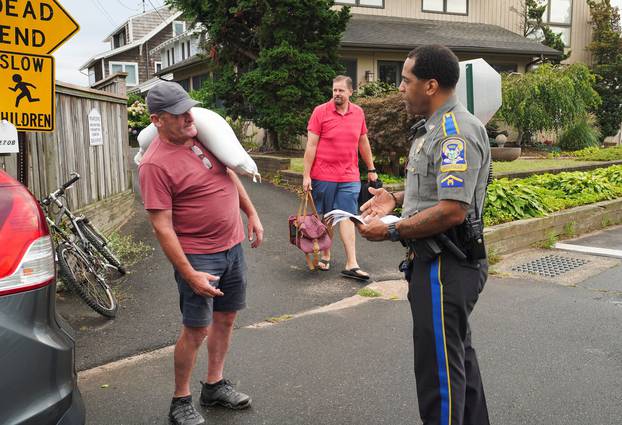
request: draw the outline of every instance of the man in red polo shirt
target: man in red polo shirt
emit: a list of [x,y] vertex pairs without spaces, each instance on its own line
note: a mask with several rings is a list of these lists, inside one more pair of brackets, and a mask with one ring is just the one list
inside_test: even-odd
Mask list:
[[[349,77],[340,75],[333,80],[333,95],[331,101],[315,107],[308,124],[308,137],[304,159],[303,187],[305,191],[311,190],[319,214],[324,214],[336,208],[358,215],[358,198],[361,187],[358,160],[359,151],[368,169],[368,181],[374,181],[378,178],[374,168],[373,158],[367,134],[364,112],[361,108],[349,101],[352,92],[352,81]],[[339,232],[346,252],[346,264],[341,276],[364,281],[369,280],[369,274],[360,269],[356,257],[354,224],[349,220],[340,221]],[[322,270],[330,270],[330,250],[322,251],[322,257],[318,267]]]

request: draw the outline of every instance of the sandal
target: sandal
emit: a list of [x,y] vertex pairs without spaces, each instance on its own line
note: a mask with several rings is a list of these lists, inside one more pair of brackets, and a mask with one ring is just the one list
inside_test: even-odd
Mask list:
[[363,274],[361,269],[358,267],[354,267],[356,268],[342,270],[340,274],[344,277],[358,280],[362,281],[366,281],[370,279],[370,276],[366,274]]
[[[317,269],[318,268],[321,271],[329,271],[330,269],[330,260],[320,259],[322,260],[319,260]],[[319,266],[321,263],[323,267],[321,267]]]

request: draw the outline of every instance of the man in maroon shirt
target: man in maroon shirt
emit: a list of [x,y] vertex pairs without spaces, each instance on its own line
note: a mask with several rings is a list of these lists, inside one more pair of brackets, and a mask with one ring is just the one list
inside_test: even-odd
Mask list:
[[202,406],[222,405],[234,409],[243,409],[251,406],[250,396],[236,391],[228,380],[223,379],[224,362],[237,312],[245,307],[245,291],[246,287],[245,264],[241,244],[245,234],[239,211],[241,208],[248,217],[248,233],[252,248],[258,247],[263,239],[263,229],[256,211],[239,178],[196,140],[197,131],[189,109],[199,103],[191,99],[181,86],[172,82],[162,82],[150,90],[146,100],[152,121],[158,130],[158,135],[145,154],[139,166],[140,187],[146,209],[160,245],[173,266],[180,296],[179,303],[183,319],[183,326],[174,351],[175,391],[169,413],[170,424],[197,425],[205,422],[193,405],[189,383],[198,350],[207,338],[208,368],[202,388],[200,402]]
[[[304,158],[303,187],[305,191],[312,190],[313,198],[319,213],[324,214],[337,208],[358,215],[358,199],[361,186],[358,159],[359,151],[368,171],[368,181],[376,181],[378,177],[375,170],[363,110],[349,101],[352,92],[352,80],[346,76],[337,76],[333,81],[333,96],[331,100],[315,108],[308,122],[308,138]],[[343,220],[340,224],[339,230],[346,254],[346,264],[341,276],[364,281],[369,280],[369,274],[360,269],[356,257],[354,224],[349,220]],[[330,250],[323,251],[318,268],[327,271],[330,267]]]

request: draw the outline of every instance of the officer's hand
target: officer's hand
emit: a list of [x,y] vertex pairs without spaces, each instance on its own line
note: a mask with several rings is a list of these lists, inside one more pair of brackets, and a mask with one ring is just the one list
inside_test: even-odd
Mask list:
[[219,277],[207,273],[194,270],[193,272],[183,278],[188,282],[188,283],[192,290],[197,294],[205,297],[209,297],[222,296],[223,292],[219,289],[211,285],[211,281],[212,282],[218,281]]
[[370,187],[369,191],[374,197],[361,206],[362,216],[366,222],[373,219],[380,218],[392,212],[396,205],[395,200],[386,189],[382,188],[377,189]]
[[384,223],[379,219],[375,219],[367,224],[361,224],[355,221],[355,224],[362,237],[370,241],[382,241],[388,239],[388,225]]
[[306,193],[307,192],[312,190],[312,181],[310,177],[303,177],[303,189]]

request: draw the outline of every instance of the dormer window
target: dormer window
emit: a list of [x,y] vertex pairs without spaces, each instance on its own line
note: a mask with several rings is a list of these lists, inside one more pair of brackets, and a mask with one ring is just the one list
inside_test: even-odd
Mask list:
[[123,30],[113,36],[113,48],[118,48],[123,46],[127,44],[126,43],[125,31]]
[[180,35],[184,33],[186,29],[186,23],[183,21],[174,21],[173,24],[173,37],[179,36]]

